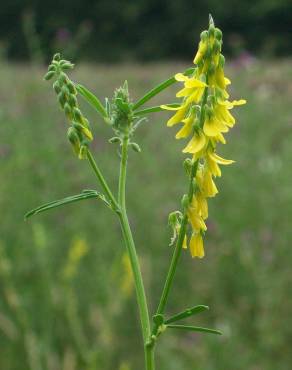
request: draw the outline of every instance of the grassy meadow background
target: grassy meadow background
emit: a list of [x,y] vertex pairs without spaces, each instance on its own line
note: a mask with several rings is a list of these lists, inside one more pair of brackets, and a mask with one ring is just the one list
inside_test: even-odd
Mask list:
[[[26,211],[47,201],[78,193],[83,189],[95,189],[97,184],[87,162],[76,159],[66,138],[67,123],[57,104],[51,85],[41,79],[46,69],[37,66],[0,62],[0,207],[2,215],[0,226],[0,370],[139,370],[143,368],[142,344],[133,285],[117,219],[98,201],[84,201],[37,216],[24,223],[23,216]],[[235,62],[227,66],[227,75],[232,78],[231,93],[233,98],[247,98],[248,104],[235,110],[239,122],[227,137],[228,143],[217,151],[225,157],[235,159],[237,164],[223,168],[223,177],[217,180],[219,196],[210,200],[209,229],[205,240],[206,256],[203,260],[192,260],[187,250],[181,259],[167,310],[170,315],[195,304],[209,304],[210,311],[194,317],[190,322],[223,329],[223,337],[169,331],[161,337],[156,353],[158,370],[287,370],[292,362],[291,238],[292,192],[292,118],[291,114],[292,82],[291,60],[264,62],[259,60],[245,66]],[[169,246],[170,232],[167,226],[168,213],[178,208],[186,186],[181,153],[184,143],[174,139],[176,129],[166,128],[167,112],[152,114],[137,132],[136,140],[142,148],[142,153],[130,152],[127,188],[129,215],[142,265],[151,312],[156,308],[172,250]],[[133,99],[140,97],[147,89],[188,66],[181,63],[132,64],[108,65],[79,63],[71,75],[72,79],[86,85],[100,97],[109,96],[127,78]],[[113,134],[90,108],[82,104],[90,119],[95,137],[92,148],[111,185],[117,187],[118,164],[117,145],[106,142]],[[175,86],[156,99],[156,103],[174,102]]]

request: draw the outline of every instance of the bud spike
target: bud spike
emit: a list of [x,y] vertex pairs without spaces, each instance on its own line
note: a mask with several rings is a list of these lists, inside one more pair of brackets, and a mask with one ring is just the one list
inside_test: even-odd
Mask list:
[[213,25],[214,27],[214,22],[213,18],[211,14],[209,14],[209,26]]

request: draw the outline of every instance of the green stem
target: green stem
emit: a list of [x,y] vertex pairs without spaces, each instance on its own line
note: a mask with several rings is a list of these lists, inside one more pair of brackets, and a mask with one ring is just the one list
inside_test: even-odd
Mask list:
[[89,149],[87,151],[87,158],[96,176],[100,183],[103,190],[106,194],[109,200],[114,207],[116,211],[119,209],[118,203],[117,202],[108,185],[102,174],[95,161]]
[[[182,251],[182,247],[184,239],[186,234],[186,230],[188,222],[188,217],[186,211],[188,210],[184,210],[184,212],[178,237],[174,252],[172,258],[161,297],[156,314],[163,314],[166,305],[170,290],[174,277],[176,271],[176,267]],[[189,189],[188,196],[190,202],[192,200],[193,192],[193,179],[196,173],[198,165],[198,160],[193,164],[190,179]]]
[[151,329],[148,310],[147,301],[138,258],[126,210],[126,202],[125,197],[126,181],[128,146],[129,138],[125,136],[122,143],[122,151],[120,168],[118,200],[120,207],[119,218],[125,243],[129,256],[135,283],[136,293],[140,316],[142,330],[144,345],[145,360],[146,370],[154,370],[154,347],[147,345],[151,334]]

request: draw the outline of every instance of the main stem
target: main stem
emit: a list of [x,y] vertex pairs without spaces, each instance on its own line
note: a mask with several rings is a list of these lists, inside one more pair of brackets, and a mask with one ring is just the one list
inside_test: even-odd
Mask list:
[[155,367],[154,362],[154,347],[147,344],[150,339],[151,333],[151,328],[145,291],[138,258],[126,210],[126,201],[125,197],[126,181],[128,146],[129,139],[128,136],[124,136],[122,144],[122,150],[120,166],[118,201],[120,209],[119,216],[120,222],[125,243],[129,256],[135,283],[136,292],[140,316],[144,346],[145,360],[146,370],[154,370]]

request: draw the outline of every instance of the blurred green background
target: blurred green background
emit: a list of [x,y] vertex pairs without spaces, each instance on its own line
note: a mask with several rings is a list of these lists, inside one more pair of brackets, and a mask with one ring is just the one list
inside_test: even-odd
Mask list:
[[[276,370],[288,370],[292,361],[291,236],[292,193],[291,188],[292,129],[291,114],[292,83],[291,52],[291,2],[266,0],[251,2],[130,1],[109,3],[101,1],[47,2],[8,2],[1,8],[0,111],[0,203],[2,214],[0,229],[0,370],[134,370],[143,368],[142,345],[134,290],[117,220],[101,203],[89,200],[59,209],[24,222],[22,217],[26,211],[42,203],[96,187],[96,182],[87,163],[76,159],[66,139],[66,123],[50,84],[43,82],[44,63],[54,51],[62,51],[65,57],[80,60],[71,75],[72,79],[85,85],[101,97],[111,97],[114,89],[128,79],[132,99],[137,99],[149,88],[190,65],[201,29],[206,27],[209,10],[226,35],[226,52],[230,55],[225,74],[233,81],[230,90],[233,98],[247,98],[249,104],[236,110],[237,124],[227,138],[228,144],[218,150],[221,155],[237,160],[235,165],[223,169],[223,177],[217,180],[219,196],[210,200],[210,213],[205,244],[206,258],[192,261],[187,250],[181,259],[167,310],[170,315],[195,304],[208,304],[211,310],[194,318],[189,322],[223,329],[223,337],[169,332],[162,336],[156,353],[158,370]],[[176,129],[166,128],[167,112],[153,114],[137,131],[136,140],[142,148],[142,153],[130,152],[128,186],[128,211],[142,265],[151,312],[156,309],[172,250],[168,245],[171,233],[167,226],[168,213],[179,208],[181,195],[186,191],[186,180],[182,166],[182,142],[174,139]],[[92,148],[112,187],[117,187],[118,163],[117,147],[106,142],[113,134],[85,103],[82,107],[91,121],[95,137]],[[151,104],[173,102],[177,85],[158,96]],[[275,59],[285,53],[287,58]]]

